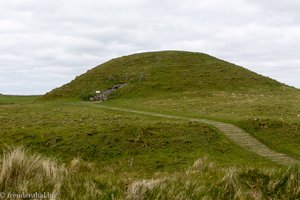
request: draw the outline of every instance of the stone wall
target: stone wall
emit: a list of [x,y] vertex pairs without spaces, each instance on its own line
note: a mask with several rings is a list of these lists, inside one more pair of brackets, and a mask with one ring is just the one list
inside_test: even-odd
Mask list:
[[121,88],[125,86],[127,84],[119,84],[115,85],[109,89],[107,90],[102,91],[98,94],[97,94],[89,99],[92,101],[103,101],[108,100],[110,94]]

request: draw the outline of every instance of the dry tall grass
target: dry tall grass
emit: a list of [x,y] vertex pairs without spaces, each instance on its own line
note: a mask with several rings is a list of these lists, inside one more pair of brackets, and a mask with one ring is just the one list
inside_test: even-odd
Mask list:
[[67,174],[66,168],[62,165],[60,165],[54,161],[47,159],[43,158],[36,154],[29,155],[29,153],[23,147],[18,147],[13,149],[9,149],[3,156],[1,162],[0,183],[0,187],[2,191],[13,191],[17,193],[27,193],[37,191],[43,191],[45,188],[48,192],[57,193],[60,191],[63,181]]
[[55,160],[47,159],[37,154],[32,154],[22,147],[17,147],[6,150],[0,162],[0,192],[22,193],[47,192],[57,194],[52,200],[72,200],[76,199],[85,200],[94,200],[109,199],[118,200],[129,199],[133,200],[154,199],[193,200],[203,199],[208,200],[278,200],[300,200],[300,172],[299,167],[292,167],[286,170],[264,169],[253,169],[223,168],[206,158],[199,159],[189,168],[185,171],[169,175],[156,175],[155,178],[138,180],[127,180],[120,177],[106,177],[100,180],[95,179],[96,172],[93,164],[85,162],[83,160],[76,158],[67,166],[60,164]]
[[101,192],[95,183],[88,178],[79,176],[79,172],[85,171],[90,172],[93,170],[93,166],[78,159],[72,161],[70,167],[66,167],[65,165],[61,164],[54,160],[47,159],[37,154],[31,154],[23,147],[9,148],[4,154],[0,162],[0,191],[9,194],[9,193],[16,194],[32,194],[36,192],[43,193],[57,194],[50,199],[96,199],[101,198]]
[[161,177],[157,179],[144,180],[134,181],[129,187],[127,194],[127,198],[132,200],[151,199],[193,200],[203,199],[208,200],[292,200],[300,200],[300,168],[295,166],[285,170],[261,169],[260,170],[252,169],[223,168],[205,158],[196,161],[192,167],[185,172],[178,173],[165,177]]

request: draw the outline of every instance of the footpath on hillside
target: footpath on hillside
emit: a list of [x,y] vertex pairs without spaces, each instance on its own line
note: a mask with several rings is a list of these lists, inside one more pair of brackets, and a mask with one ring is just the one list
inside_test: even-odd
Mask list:
[[215,127],[223,133],[230,139],[237,144],[242,147],[249,151],[253,152],[259,155],[275,162],[279,164],[288,166],[298,164],[300,164],[300,161],[289,156],[285,154],[277,152],[271,149],[267,146],[260,142],[255,138],[240,128],[236,126],[231,124],[204,119],[196,118],[184,117],[180,116],[163,114],[159,113],[142,111],[138,110],[129,109],[97,104],[92,104],[99,108],[112,110],[125,112],[138,114],[159,117],[173,119],[185,120],[194,122],[198,122],[208,124]]

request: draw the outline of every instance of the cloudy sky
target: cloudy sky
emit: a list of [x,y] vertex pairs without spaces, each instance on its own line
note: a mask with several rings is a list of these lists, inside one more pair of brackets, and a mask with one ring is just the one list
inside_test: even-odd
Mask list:
[[300,0],[161,0],[1,0],[0,5],[0,93],[13,94],[42,94],[69,81],[93,67],[114,57],[138,52],[162,50],[183,50],[203,52],[240,65],[259,73],[296,87],[300,88]]

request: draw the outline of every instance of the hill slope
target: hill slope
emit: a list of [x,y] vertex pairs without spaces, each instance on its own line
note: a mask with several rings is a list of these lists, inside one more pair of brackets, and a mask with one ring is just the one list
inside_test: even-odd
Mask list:
[[177,51],[165,51],[161,52],[157,52],[143,53],[126,56],[111,60],[94,68],[79,76],[69,83],[46,94],[42,99],[65,98],[79,98],[84,95],[95,92],[97,90],[103,90],[107,89],[115,84],[124,83],[128,83],[119,95],[127,98],[134,97],[148,97],[154,94],[165,96],[171,95],[177,92],[191,92],[196,91],[205,94],[211,91],[239,91],[254,90],[258,89],[262,90],[276,90],[284,85],[269,78],[262,76],[243,68],[202,53],[197,53]]

